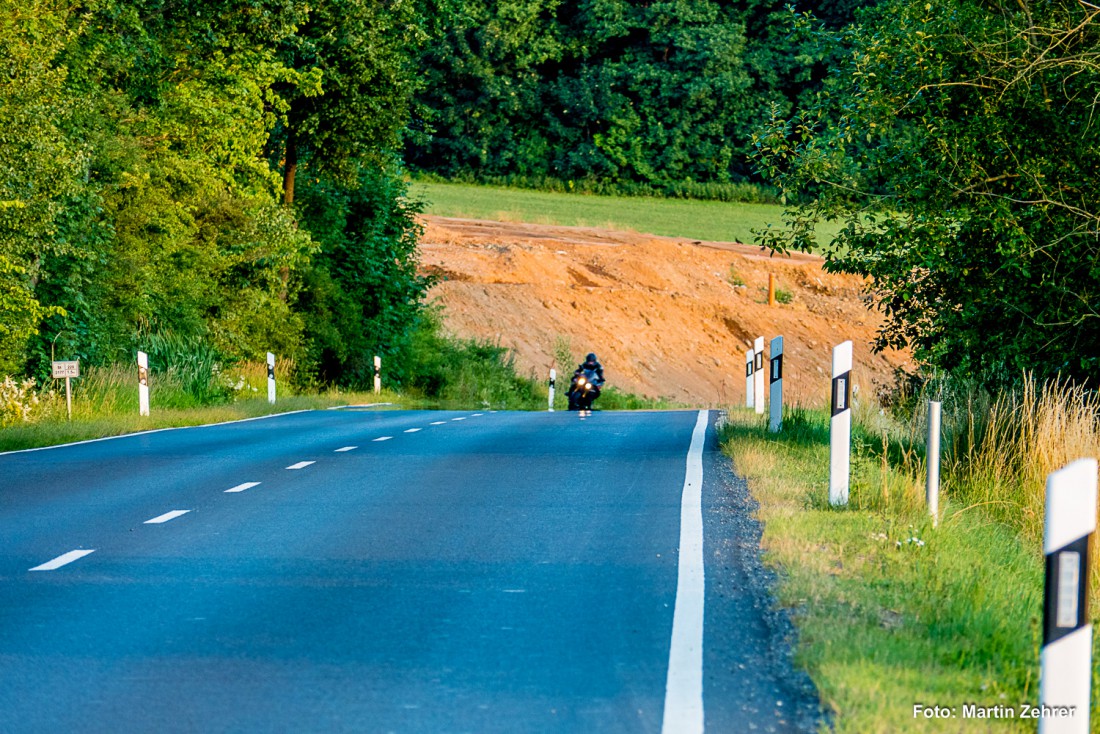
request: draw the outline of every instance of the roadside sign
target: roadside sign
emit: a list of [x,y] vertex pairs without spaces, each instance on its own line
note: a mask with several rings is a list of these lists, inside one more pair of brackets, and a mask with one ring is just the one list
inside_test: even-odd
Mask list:
[[52,375],[54,379],[75,378],[80,377],[79,360],[74,360],[70,361],[52,361]]

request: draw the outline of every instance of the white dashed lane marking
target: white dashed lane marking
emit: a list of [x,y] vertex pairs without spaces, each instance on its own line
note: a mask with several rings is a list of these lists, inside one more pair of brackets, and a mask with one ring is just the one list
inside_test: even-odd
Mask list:
[[285,468],[288,470],[297,470],[302,469],[316,463],[315,461],[301,461]]
[[373,439],[374,442],[378,442],[390,440],[394,437],[390,436],[384,436],[377,438]]
[[445,424],[445,421],[438,421],[434,422],[432,422],[429,424],[435,426],[437,425],[441,425]]
[[404,433],[413,433],[418,432],[422,430],[421,428],[412,428],[404,431]]
[[50,571],[55,570],[86,556],[94,552],[94,550],[73,550],[36,567],[29,569],[31,571]]
[[459,421],[466,420],[466,417],[457,417],[450,420],[455,421]]
[[229,489],[225,490],[225,493],[237,493],[242,492],[259,485],[261,482],[246,482],[235,486]]
[[358,448],[357,446],[346,446],[335,450],[335,452],[348,452],[354,450]]
[[146,521],[144,524],[162,524],[177,518],[190,512],[190,510],[174,510]]

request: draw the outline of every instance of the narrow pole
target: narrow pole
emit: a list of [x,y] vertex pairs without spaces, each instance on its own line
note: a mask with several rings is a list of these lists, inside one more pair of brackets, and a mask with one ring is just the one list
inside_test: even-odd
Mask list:
[[777,336],[770,341],[770,372],[769,377],[770,385],[769,407],[770,411],[769,432],[780,432],[782,425],[782,413],[783,401],[782,378],[783,348],[783,336]]
[[939,512],[940,463],[941,419],[941,403],[937,401],[929,401],[928,433],[926,457],[927,463],[927,474],[926,493],[928,509],[933,521],[933,527],[938,526]]
[[851,412],[850,406],[851,392],[851,374],[853,358],[853,346],[851,341],[846,341],[832,349],[832,392],[831,401],[832,411],[830,437],[830,468],[829,499],[831,506],[847,505],[849,496],[850,462]]
[[68,420],[71,421],[72,419],[72,412],[71,389],[71,377],[66,376],[65,380],[66,386],[66,397]]
[[139,416],[150,416],[148,373],[148,358],[147,354],[139,350],[137,353],[139,398]]
[[554,412],[555,386],[556,382],[556,370],[553,368],[550,369],[549,385],[548,408],[548,412]]
[[373,363],[374,365],[374,382],[373,386],[375,395],[381,392],[381,357],[375,354]]
[[267,356],[268,384],[268,400],[269,404],[275,404],[276,400],[275,362],[275,355],[268,351]]
[[776,306],[776,283],[774,274],[769,274],[768,295],[768,305],[772,307]]
[[1088,734],[1090,711],[1092,630],[1088,613],[1089,545],[1096,528],[1097,500],[1097,460],[1081,459],[1049,475],[1047,480],[1044,549],[1046,559],[1043,638],[1039,693],[1040,713],[1038,729],[1040,734]]
[[760,336],[754,341],[754,366],[753,370],[754,384],[754,404],[755,412],[759,415],[763,415],[765,411],[764,380],[765,379],[764,360],[764,337]]
[[754,351],[751,349],[745,351],[746,361],[746,407],[750,408],[754,407],[754,395],[755,391],[753,374],[754,370]]

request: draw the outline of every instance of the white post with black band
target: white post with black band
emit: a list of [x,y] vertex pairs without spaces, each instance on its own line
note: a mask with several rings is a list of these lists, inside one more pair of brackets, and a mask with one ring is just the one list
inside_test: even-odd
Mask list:
[[375,355],[373,361],[374,368],[373,389],[375,394],[379,394],[381,390],[381,356]]
[[150,416],[148,372],[148,358],[147,354],[139,350],[137,353],[138,377],[139,381],[139,416]]
[[777,336],[770,341],[770,365],[769,380],[770,384],[769,407],[770,411],[769,432],[780,432],[782,425],[782,409],[783,405],[782,386],[783,354],[783,336]]
[[750,408],[754,407],[754,380],[753,376],[754,366],[754,351],[750,349],[745,352],[746,358],[746,407]]
[[1089,733],[1090,707],[1092,630],[1088,614],[1089,544],[1096,527],[1097,501],[1097,460],[1081,459],[1049,475],[1046,486],[1046,508],[1044,538],[1045,574],[1043,646],[1041,653],[1039,734],[1085,734]]
[[556,385],[556,369],[552,368],[550,370],[549,383],[548,412],[554,412],[555,385]]
[[851,376],[853,357],[853,342],[846,341],[832,349],[832,377],[830,455],[829,501],[832,506],[847,505],[849,493],[850,467],[851,409]]
[[275,355],[268,351],[267,356],[268,386],[268,402],[275,405],[276,399],[275,366]]
[[761,336],[756,339],[754,345],[754,407],[757,414],[762,415],[765,411],[764,379],[765,377],[764,364],[764,337]]

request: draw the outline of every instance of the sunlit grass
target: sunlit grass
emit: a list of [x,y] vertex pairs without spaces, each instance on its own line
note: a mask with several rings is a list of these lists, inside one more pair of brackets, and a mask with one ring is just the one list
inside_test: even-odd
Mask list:
[[[752,230],[782,225],[783,207],[775,205],[734,203],[641,197],[621,197],[543,192],[521,189],[417,181],[411,184],[409,196],[425,201],[427,214],[508,222],[594,227],[710,241],[754,243]],[[824,224],[821,231],[832,239],[837,229]]]

